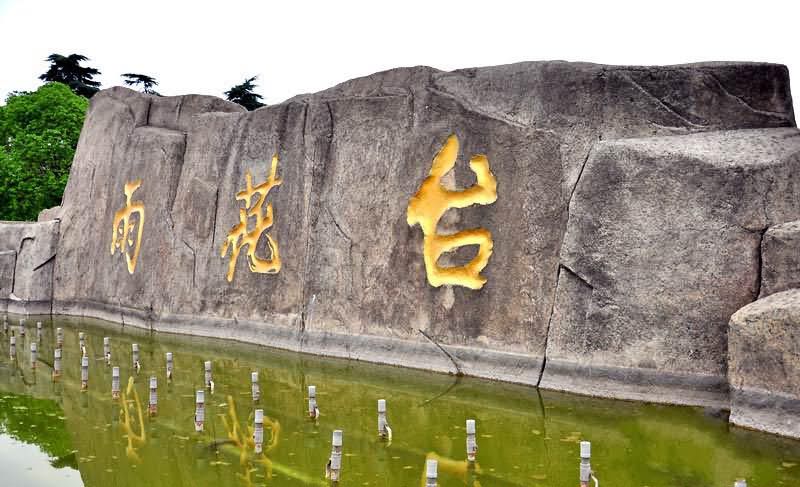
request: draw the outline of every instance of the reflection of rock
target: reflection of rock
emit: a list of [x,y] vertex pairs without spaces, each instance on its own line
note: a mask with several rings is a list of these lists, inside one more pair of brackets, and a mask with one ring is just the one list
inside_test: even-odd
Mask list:
[[727,323],[732,313],[758,296],[761,234],[768,226],[800,217],[800,135],[796,129],[765,129],[623,140],[599,143],[587,163],[572,200],[567,231],[561,251],[562,267],[548,345],[548,360],[543,382],[546,387],[615,396],[642,397],[678,402],[721,404],[726,400]]
[[732,392],[731,422],[747,427],[800,438],[800,290],[795,289],[774,294],[743,307],[731,317],[729,332],[729,363],[728,376]]
[[794,288],[800,288],[800,220],[774,226],[766,231],[762,240],[761,253],[762,262],[760,296],[762,298],[774,293]]
[[51,309],[53,272],[59,228],[59,221],[47,221],[38,223],[16,222],[5,222],[0,225],[0,277],[3,281],[0,285],[0,306],[4,306],[9,312],[20,313],[47,314]]
[[[92,100],[62,204],[60,249],[55,271],[54,308],[61,313],[95,316],[153,329],[223,337],[303,351],[537,384],[548,353],[543,385],[591,393],[718,405],[725,397],[725,325],[732,312],[754,299],[758,290],[758,247],[763,229],[798,217],[800,203],[793,182],[798,169],[791,154],[798,149],[787,74],[782,65],[718,63],[666,67],[621,67],[559,62],[541,62],[443,72],[423,67],[389,70],[251,112],[209,96],[153,97],[121,88],[101,91]],[[497,202],[449,210],[440,221],[440,234],[478,228],[491,232],[494,253],[481,273],[488,281],[479,291],[458,287],[434,288],[427,283],[421,230],[407,225],[407,205],[430,170],[433,157],[451,133],[462,142],[455,168],[442,178],[449,189],[464,189],[476,183],[467,163],[473,154],[486,154],[497,181]],[[220,258],[221,248],[243,205],[234,197],[244,186],[248,169],[260,182],[274,153],[281,159],[276,175],[284,182],[268,194],[275,218],[269,233],[280,249],[281,269],[275,274],[252,273],[241,255],[231,283],[226,280],[229,258]],[[113,212],[124,205],[123,184],[142,178],[136,195],[148,212],[135,273],[109,252]],[[461,265],[475,255],[474,245],[441,257],[441,265]],[[577,369],[590,380],[573,381]],[[266,255],[263,235],[257,255]],[[675,400],[675,386],[687,393]]]

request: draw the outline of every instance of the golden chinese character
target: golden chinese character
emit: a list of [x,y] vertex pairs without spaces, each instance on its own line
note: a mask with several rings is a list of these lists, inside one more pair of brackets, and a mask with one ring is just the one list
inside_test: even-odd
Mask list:
[[[112,238],[110,250],[113,256],[118,248],[121,254],[125,256],[128,271],[131,275],[135,270],[140,249],[145,216],[144,202],[131,200],[133,193],[141,186],[142,180],[140,179],[135,181],[126,183],[124,187],[124,192],[126,196],[126,203],[125,207],[115,212],[112,230]],[[134,241],[134,229],[136,229],[136,235]]]
[[[447,190],[441,184],[441,180],[455,165],[459,150],[459,143],[456,135],[450,135],[442,148],[434,157],[429,175],[423,182],[416,194],[410,199],[407,211],[407,221],[410,226],[418,224],[422,227],[424,238],[423,251],[428,282],[435,287],[443,285],[459,285],[473,289],[481,289],[487,280],[479,273],[485,268],[492,253],[493,243],[490,232],[482,228],[464,230],[450,235],[440,235],[436,233],[438,222],[449,208],[464,208],[474,204],[487,205],[497,201],[497,182],[490,170],[488,158],[483,155],[474,155],[470,160],[470,167],[477,179],[476,184],[463,190]],[[442,254],[466,245],[479,245],[478,254],[467,264],[457,267],[439,267],[438,260]]]
[[[239,208],[240,222],[232,227],[221,250],[221,257],[225,257],[230,246],[231,252],[227,277],[228,283],[233,280],[235,268],[241,248],[248,245],[247,258],[250,271],[261,273],[279,273],[281,265],[277,242],[267,233],[266,238],[270,254],[269,258],[262,259],[255,255],[257,244],[261,235],[273,225],[273,208],[271,203],[267,205],[265,213],[262,208],[268,193],[272,188],[281,184],[282,180],[276,178],[278,159],[276,154],[272,159],[271,171],[266,181],[255,187],[252,186],[252,175],[248,169],[246,173],[246,189],[236,194],[236,199],[244,202],[245,208]],[[247,223],[249,217],[255,217],[256,221],[254,229],[248,232]],[[257,199],[253,205],[252,198],[257,195]]]

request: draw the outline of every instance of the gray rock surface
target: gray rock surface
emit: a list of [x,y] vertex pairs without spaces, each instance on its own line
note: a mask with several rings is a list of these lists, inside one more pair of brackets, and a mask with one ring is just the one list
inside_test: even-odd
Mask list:
[[0,296],[0,305],[10,312],[38,314],[51,312],[53,272],[58,239],[59,225],[58,221],[36,223],[30,222],[0,222]]
[[794,288],[800,288],[800,221],[794,221],[770,227],[764,234],[761,247],[761,259],[762,257],[760,296],[762,298],[772,294]]
[[800,217],[800,133],[795,129],[720,131],[693,135],[619,140],[599,143],[587,164],[571,202],[567,230],[561,252],[561,272],[548,342],[547,363],[542,383],[546,387],[594,394],[642,398],[663,396],[663,388],[683,384],[688,390],[673,394],[669,401],[713,404],[726,398],[727,321],[736,310],[757,298],[759,292],[761,237],[766,227]]
[[732,400],[730,421],[741,426],[793,437],[800,438],[800,290],[795,289],[774,294],[745,306],[731,317],[729,328],[729,363],[728,376],[730,381]]
[[[535,384],[540,380],[545,349],[558,346],[547,331],[571,334],[581,345],[580,324],[559,325],[553,312],[559,274],[565,290],[569,284],[559,257],[570,211],[590,188],[617,194],[597,161],[606,161],[592,148],[601,140],[637,137],[645,152],[661,146],[659,171],[672,161],[697,173],[672,172],[673,197],[684,187],[708,194],[696,202],[699,215],[729,212],[712,201],[730,196],[729,183],[749,195],[741,204],[723,199],[737,208],[722,234],[734,243],[718,243],[716,228],[698,227],[696,234],[707,231],[705,246],[748,253],[743,264],[724,269],[745,274],[722,276],[726,288],[712,301],[713,313],[698,312],[700,291],[676,294],[674,304],[657,312],[690,309],[699,318],[734,311],[754,298],[752,264],[761,228],[781,221],[796,202],[781,181],[769,190],[790,196],[756,201],[754,194],[766,188],[763,178],[783,175],[790,165],[782,158],[794,145],[794,118],[785,66],[753,63],[714,63],[661,67],[622,67],[560,62],[539,62],[444,72],[424,67],[397,69],[350,81],[330,89],[250,112],[209,96],[153,97],[122,88],[101,91],[92,99],[62,204],[61,235],[55,273],[55,312],[92,316],[155,329],[228,338],[311,352]],[[474,154],[485,154],[497,182],[497,202],[448,211],[439,223],[440,234],[480,227],[492,233],[493,254],[482,274],[488,281],[481,290],[427,284],[421,229],[407,225],[407,205],[430,171],[433,157],[452,133],[462,144],[456,167],[442,180],[449,189],[470,187],[476,180],[467,163]],[[250,273],[244,249],[228,282],[228,257],[220,257],[229,232],[239,221],[243,203],[235,198],[250,172],[254,186],[265,181],[275,153],[280,184],[271,190],[263,206],[272,205],[274,222],[259,239],[257,257],[268,258],[267,234],[278,243],[281,271],[272,274]],[[132,274],[121,255],[110,251],[114,214],[125,206],[124,184],[142,179],[131,199],[145,206],[140,252]],[[646,370],[658,379],[684,373],[697,389],[721,379],[720,357],[696,360],[656,348],[658,361]],[[726,132],[709,151],[774,154],[775,160],[756,158],[754,164],[693,163],[690,157],[707,157],[701,150],[670,153],[662,147],[692,143],[691,133],[754,128],[771,130]],[[681,341],[653,341],[653,346],[684,346],[698,354],[714,331],[695,329]],[[464,248],[442,258],[441,264],[460,265],[470,260],[475,250]],[[684,269],[693,284],[708,284],[711,278],[700,273],[710,265]],[[585,365],[585,356],[553,348],[555,355]],[[636,194],[643,198],[662,189],[652,184]],[[650,397],[662,401],[673,392],[668,388]],[[668,221],[653,202],[653,219]],[[667,229],[656,236],[672,243],[673,236]],[[748,229],[735,228],[733,221],[741,221]]]
[[40,211],[37,217],[37,221],[40,222],[55,220],[60,220],[62,211],[62,210],[60,205]]

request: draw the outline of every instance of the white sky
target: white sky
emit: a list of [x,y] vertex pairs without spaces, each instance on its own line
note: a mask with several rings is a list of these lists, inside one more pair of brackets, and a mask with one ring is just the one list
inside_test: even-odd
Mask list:
[[494,0],[441,2],[434,0],[403,0],[395,2],[331,0],[315,2],[292,0],[249,2],[230,0],[218,2],[84,0],[0,0],[0,104],[8,91],[35,89],[40,83],[36,77],[47,69],[46,57],[51,53],[81,53],[91,58],[90,65],[101,70],[103,87],[121,84],[120,73],[135,72],[155,76],[160,83],[157,89],[164,95],[195,93],[218,95],[251,75],[259,75],[258,90],[268,103],[276,103],[299,93],[319,91],[347,79],[398,66],[427,65],[446,70],[530,60],[560,59],[615,64],[671,64],[709,60],[767,61],[787,64],[794,77],[795,93],[800,89],[800,45],[798,37],[800,2],[753,2],[684,0],[620,2],[578,2],[551,0],[546,3]]

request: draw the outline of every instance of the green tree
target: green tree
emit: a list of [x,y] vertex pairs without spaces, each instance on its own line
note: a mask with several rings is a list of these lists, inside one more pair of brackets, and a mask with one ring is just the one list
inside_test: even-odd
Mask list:
[[126,73],[121,75],[124,79],[125,84],[129,86],[137,86],[141,84],[143,89],[141,90],[145,93],[159,96],[161,95],[152,88],[158,85],[156,79],[147,75],[132,73]]
[[58,82],[66,84],[77,94],[90,99],[99,89],[101,83],[93,80],[93,76],[101,74],[99,70],[89,67],[84,67],[79,63],[90,60],[85,56],[73,53],[67,56],[53,53],[46,60],[50,62],[49,69],[38,78],[46,82]]
[[0,220],[35,220],[40,210],[61,204],[60,203],[88,105],[87,99],[72,92],[68,86],[60,83],[47,83],[34,92],[16,92],[9,95],[4,106],[0,106]]
[[258,76],[254,76],[247,79],[241,84],[234,86],[228,91],[224,92],[227,100],[237,103],[245,107],[246,109],[251,111],[266,105],[260,101],[263,97],[260,95],[255,93],[254,89],[258,86],[254,83]]

